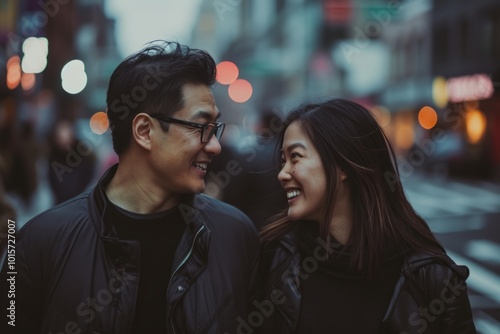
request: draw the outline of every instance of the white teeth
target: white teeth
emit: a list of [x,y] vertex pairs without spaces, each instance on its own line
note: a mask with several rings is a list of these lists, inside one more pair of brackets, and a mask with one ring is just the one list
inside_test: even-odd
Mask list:
[[297,197],[300,193],[300,190],[291,190],[287,192],[287,198],[290,199]]
[[195,163],[194,165],[195,167],[200,169],[206,171],[208,164],[206,163]]

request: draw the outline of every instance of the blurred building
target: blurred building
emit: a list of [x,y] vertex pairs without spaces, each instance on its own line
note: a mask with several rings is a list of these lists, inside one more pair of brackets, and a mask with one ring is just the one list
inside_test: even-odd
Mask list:
[[[195,47],[205,49],[211,53],[217,62],[230,61],[237,65],[239,78],[249,81],[253,89],[250,99],[243,103],[236,102],[230,94],[231,87],[219,83],[214,90],[218,106],[226,122],[231,123],[223,141],[224,152],[233,152],[225,161],[215,163],[220,168],[209,173],[208,181],[221,186],[217,193],[224,200],[236,205],[251,217],[258,227],[262,227],[269,216],[286,206],[286,199],[277,179],[276,134],[282,126],[279,119],[285,117],[289,110],[308,98],[322,97],[342,91],[344,77],[341,69],[335,69],[330,52],[330,45],[338,39],[345,38],[353,12],[351,1],[272,0],[236,1],[217,0],[212,2],[202,2],[198,24],[193,31],[191,44]],[[227,176],[222,183],[221,175]]]
[[88,80],[87,86],[82,95],[86,102],[84,106],[83,115],[89,117],[97,111],[104,111],[106,107],[106,98],[108,83],[112,73],[122,60],[118,50],[115,35],[115,20],[106,16],[104,10],[104,0],[80,0],[79,16],[80,26],[76,36],[75,45],[77,52],[85,64]]
[[[89,119],[94,113],[105,110],[107,84],[112,71],[120,61],[114,36],[114,21],[106,16],[104,10],[104,0],[79,0],[75,1],[49,0],[3,0],[0,5],[0,175],[3,182],[0,187],[11,195],[20,193],[29,207],[36,209],[38,203],[30,203],[30,198],[41,188],[51,161],[47,154],[47,138],[58,119],[66,119],[75,123],[81,139],[85,140],[86,147],[95,153],[103,151],[102,138],[90,131]],[[26,206],[17,211],[30,212]],[[67,188],[72,186],[68,183],[63,183]]]
[[[109,76],[120,60],[114,36],[114,20],[107,18],[104,12],[104,0],[54,1],[22,0],[8,0],[2,2],[0,9],[1,22],[0,27],[0,98],[5,99],[10,96],[15,96],[16,110],[22,110],[20,104],[36,98],[42,90],[46,96],[51,95],[53,99],[54,117],[64,117],[74,119],[82,117],[90,117],[94,111],[105,109],[105,95]],[[81,60],[83,64],[81,83],[75,83],[82,87],[78,90],[67,88],[61,80],[63,67],[73,60]],[[17,75],[7,73],[8,63]],[[72,72],[68,76],[75,82],[76,76],[71,77]]]
[[[500,178],[500,138],[498,134],[500,123],[500,93],[498,87],[500,72],[500,2],[490,0],[472,1],[408,1],[383,32],[381,38],[390,50],[390,80],[378,97],[378,102],[392,111],[392,121],[389,130],[400,152],[405,153],[412,168],[426,167],[457,176],[480,178]],[[429,117],[420,112],[423,106],[431,106],[435,111],[437,118],[434,124],[425,124]],[[408,159],[412,153],[413,160]]]
[[[412,0],[400,1],[378,0],[266,0],[244,1],[217,0],[212,2],[203,2],[198,23],[193,32],[193,45],[206,49],[214,55],[217,61],[229,60],[238,65],[240,77],[250,81],[254,91],[250,100],[242,104],[231,101],[224,89],[216,89],[221,110],[231,110],[230,119],[236,124],[244,123],[247,114],[268,108],[277,108],[283,115],[298,102],[328,96],[337,96],[350,98],[366,106],[376,114],[394,143],[398,155],[409,171],[424,169],[435,172],[485,178],[498,177],[500,166],[500,141],[498,137],[499,117],[498,89],[500,34],[499,2],[494,0],[463,1],[445,0]],[[423,113],[419,112],[425,106],[430,107]]]

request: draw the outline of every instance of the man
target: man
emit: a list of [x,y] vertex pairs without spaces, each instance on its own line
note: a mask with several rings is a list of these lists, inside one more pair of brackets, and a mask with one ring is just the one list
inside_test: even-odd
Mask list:
[[234,333],[245,315],[259,250],[259,245],[255,229],[248,217],[233,207],[199,193],[204,190],[207,166],[221,150],[219,140],[225,125],[216,121],[220,115],[210,88],[215,78],[215,62],[208,53],[170,42],[161,45],[153,44],[124,60],[111,75],[107,97],[108,115],[112,132],[113,146],[119,157],[119,163],[106,172],[94,189],[43,213],[26,224],[18,235],[16,254],[16,329],[27,333]]

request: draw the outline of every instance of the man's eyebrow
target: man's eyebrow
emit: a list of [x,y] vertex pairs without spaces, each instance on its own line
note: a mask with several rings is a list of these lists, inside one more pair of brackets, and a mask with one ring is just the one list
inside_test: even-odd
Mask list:
[[[208,121],[211,121],[213,118],[212,113],[204,110],[199,110],[201,111],[197,111],[191,118],[191,120],[204,119]],[[215,118],[216,120],[221,117],[221,113],[219,111]]]

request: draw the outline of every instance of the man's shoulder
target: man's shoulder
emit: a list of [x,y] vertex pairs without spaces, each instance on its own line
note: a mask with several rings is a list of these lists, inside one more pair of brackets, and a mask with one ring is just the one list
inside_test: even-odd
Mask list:
[[18,240],[31,237],[29,236],[41,237],[54,234],[57,230],[66,229],[69,225],[84,221],[89,216],[88,201],[89,192],[85,192],[77,196],[55,206],[39,214],[27,222],[20,230],[18,234]]

